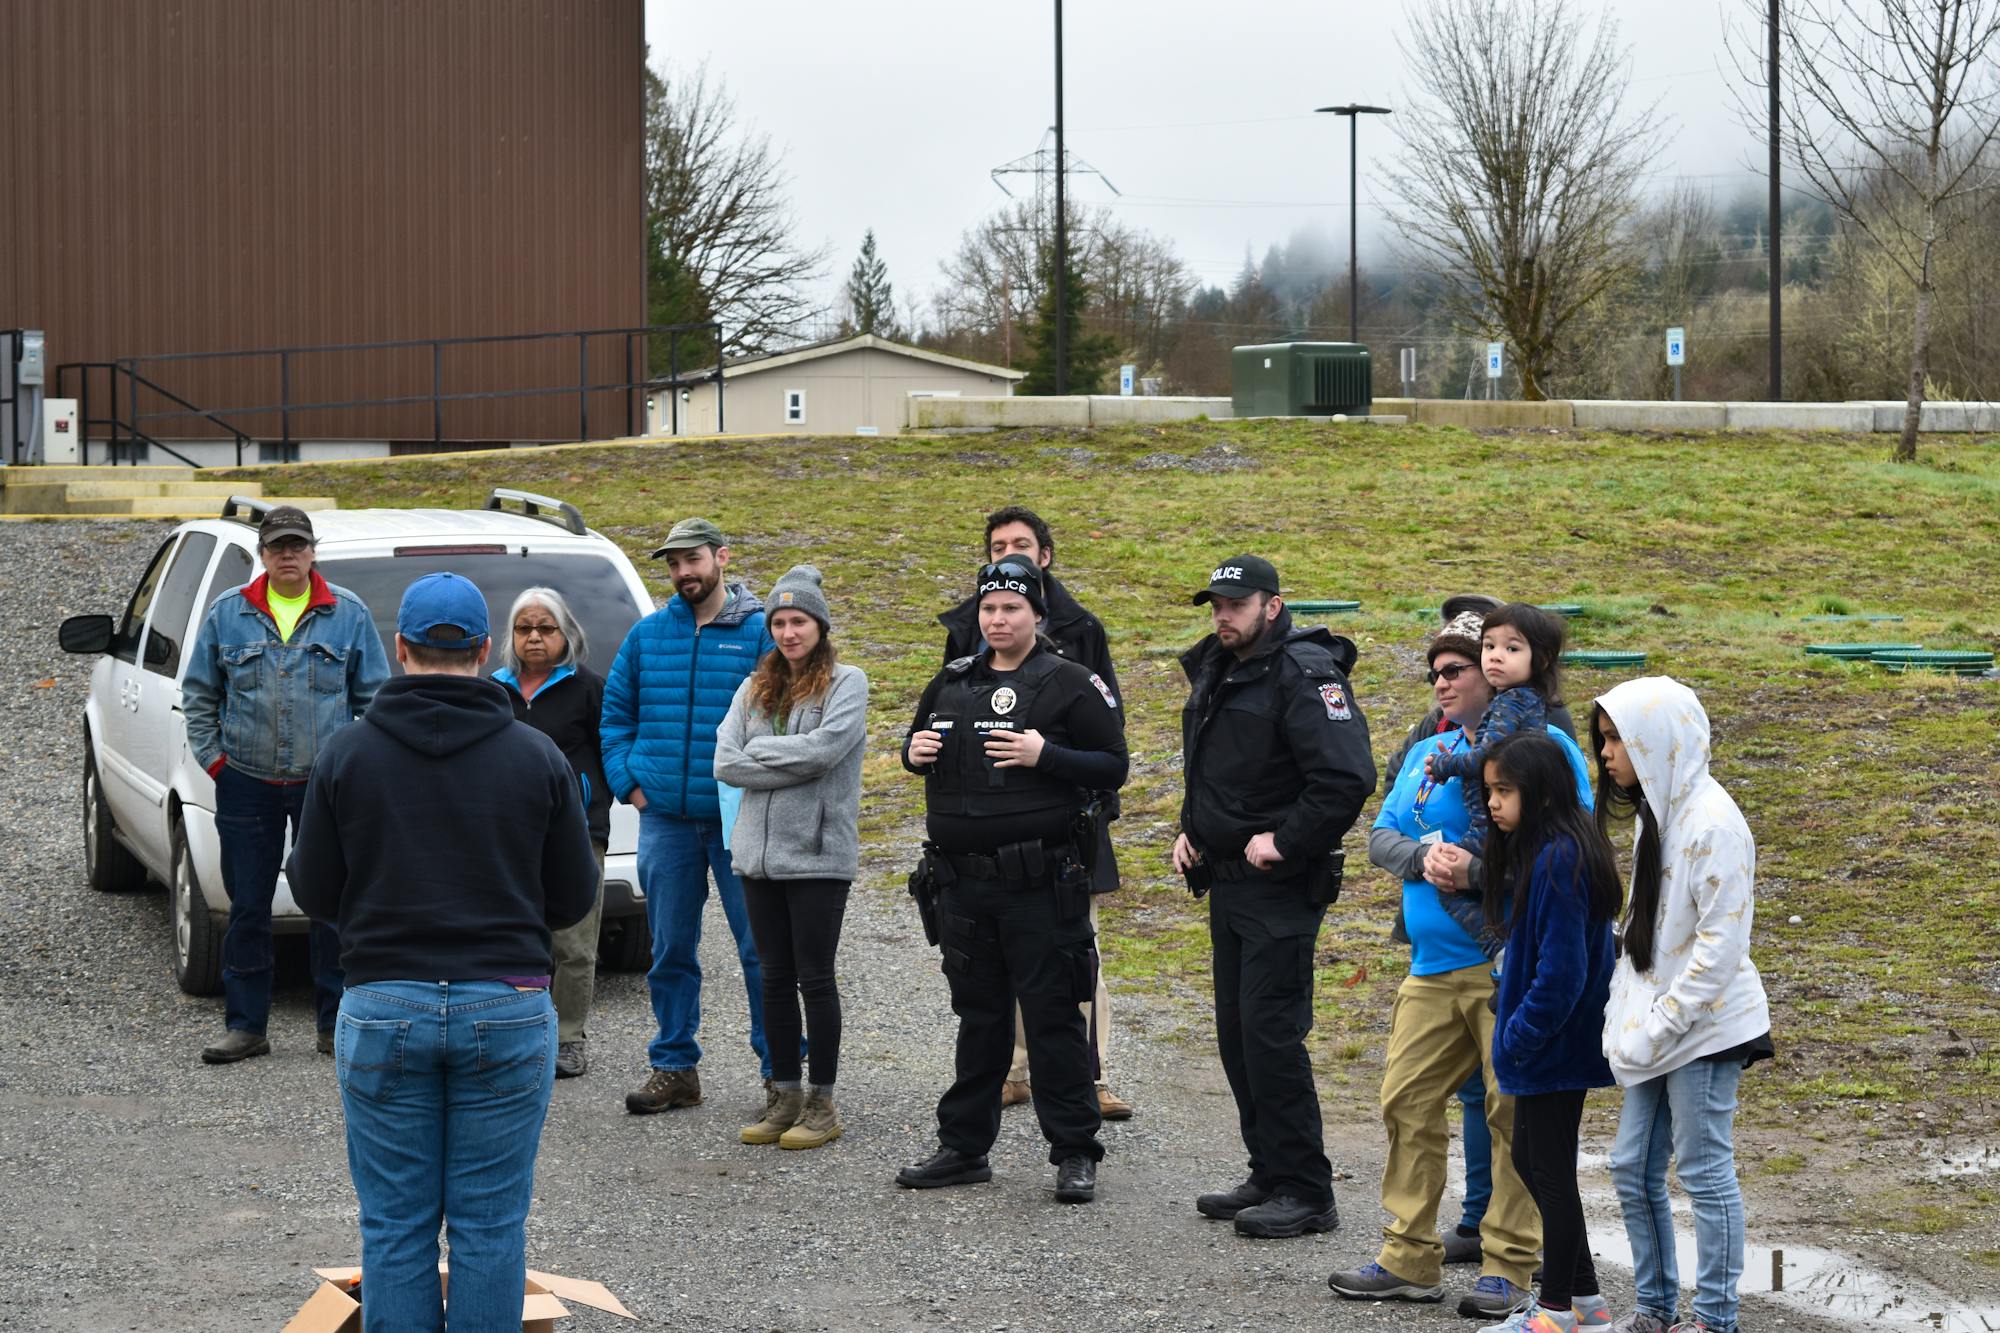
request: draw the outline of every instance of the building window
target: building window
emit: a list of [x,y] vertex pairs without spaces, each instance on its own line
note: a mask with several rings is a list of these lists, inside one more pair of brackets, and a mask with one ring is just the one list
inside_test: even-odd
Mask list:
[[800,389],[787,389],[784,398],[784,419],[787,424],[800,424],[805,422],[805,391]]
[[281,463],[298,461],[300,456],[298,443],[281,441],[260,441],[258,445],[259,463]]

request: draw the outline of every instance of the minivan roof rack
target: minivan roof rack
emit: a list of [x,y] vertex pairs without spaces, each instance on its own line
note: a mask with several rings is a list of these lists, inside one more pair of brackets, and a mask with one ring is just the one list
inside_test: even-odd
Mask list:
[[272,501],[257,497],[232,495],[225,502],[220,517],[226,521],[237,521],[253,527],[258,526],[266,513],[276,506]]
[[586,535],[587,529],[582,514],[576,506],[562,500],[518,489],[495,487],[486,498],[483,508],[489,511],[502,510],[505,502],[513,501],[521,505],[524,516],[553,524],[575,535]]

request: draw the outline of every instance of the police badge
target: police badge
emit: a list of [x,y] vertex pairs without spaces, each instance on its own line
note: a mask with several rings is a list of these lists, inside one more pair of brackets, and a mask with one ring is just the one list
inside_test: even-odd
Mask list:
[[992,711],[997,715],[1004,716],[1010,713],[1015,706],[1017,699],[1016,692],[1011,687],[1003,686],[994,692],[991,701]]

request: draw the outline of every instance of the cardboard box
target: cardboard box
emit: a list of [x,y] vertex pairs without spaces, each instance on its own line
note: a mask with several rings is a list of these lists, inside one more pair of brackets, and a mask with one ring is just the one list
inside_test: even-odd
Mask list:
[[[527,1270],[524,1293],[522,1323],[523,1333],[555,1333],[554,1321],[570,1314],[560,1297],[628,1319],[637,1319],[602,1283]],[[352,1294],[361,1284],[362,1271],[359,1267],[313,1269],[322,1284],[284,1327],[281,1333],[361,1333],[361,1305]],[[448,1264],[439,1264],[448,1302]]]

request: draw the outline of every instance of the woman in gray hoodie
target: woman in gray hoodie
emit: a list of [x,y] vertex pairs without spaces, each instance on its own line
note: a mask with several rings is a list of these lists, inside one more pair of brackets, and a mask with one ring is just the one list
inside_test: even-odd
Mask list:
[[[766,624],[776,646],[741,685],[717,731],[714,773],[718,781],[743,790],[729,840],[734,868],[741,879],[761,965],[766,1034],[772,1069],[763,1118],[740,1132],[742,1142],[803,1149],[820,1147],[843,1132],[833,1100],[841,1031],[841,1010],[834,963],[848,892],[858,868],[858,811],[866,733],[867,679],[861,669],[838,663],[820,572],[809,564],[789,570],[773,588]],[[810,1091],[802,1085],[801,1036],[809,1037]]]

